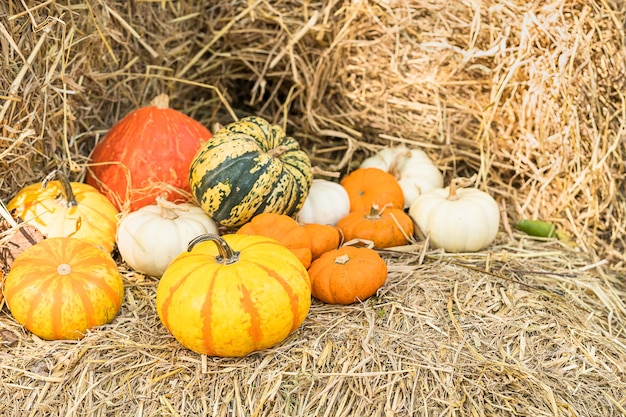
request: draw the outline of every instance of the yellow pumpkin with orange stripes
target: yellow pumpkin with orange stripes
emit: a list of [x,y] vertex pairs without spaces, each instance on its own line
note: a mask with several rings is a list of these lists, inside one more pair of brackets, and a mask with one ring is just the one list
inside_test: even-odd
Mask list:
[[295,254],[274,239],[258,235],[230,234],[222,236],[208,234],[199,236],[191,241],[187,250],[172,261],[159,281],[156,298],[157,311],[162,323],[182,345],[195,352],[212,356],[238,357],[277,345],[301,325],[309,311],[311,300],[311,287],[308,272]]
[[81,339],[89,330],[112,321],[121,307],[124,294],[124,284],[115,262],[109,253],[100,247],[84,239],[68,237],[56,237],[46,239],[28,248],[16,257],[5,279],[4,290],[5,300],[13,317],[28,330],[41,338],[49,340],[70,339]]

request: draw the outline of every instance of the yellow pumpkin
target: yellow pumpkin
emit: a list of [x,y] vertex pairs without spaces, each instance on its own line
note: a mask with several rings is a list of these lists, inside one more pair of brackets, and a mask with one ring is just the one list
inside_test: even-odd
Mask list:
[[111,322],[121,307],[124,293],[124,285],[116,264],[110,255],[101,248],[83,239],[69,238],[48,238],[30,247],[17,256],[5,280],[3,289],[7,304],[14,318],[27,329],[38,336],[47,340],[66,339],[81,339],[87,330]]
[[7,209],[24,221],[36,227],[47,237],[68,237],[83,238],[111,252],[115,244],[118,212],[111,202],[93,187],[83,183],[69,182],[65,176],[55,171],[59,177],[59,181],[51,181],[51,174],[40,184],[31,184],[22,189],[8,202]]
[[187,252],[180,255],[172,261],[159,281],[156,298],[157,311],[163,324],[182,345],[198,353],[224,357],[243,356],[255,351],[271,347],[281,342],[303,322],[309,310],[311,301],[311,288],[308,273],[296,255],[274,239],[257,235],[229,234],[222,236],[207,234],[198,237],[190,242]]

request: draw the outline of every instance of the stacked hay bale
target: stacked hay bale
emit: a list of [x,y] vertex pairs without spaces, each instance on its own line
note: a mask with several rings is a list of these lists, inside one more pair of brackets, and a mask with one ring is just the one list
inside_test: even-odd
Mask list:
[[581,248],[622,264],[623,256],[624,202],[622,190],[624,115],[625,46],[623,29],[624,7],[601,1],[534,4],[493,1],[478,3],[368,1],[303,3],[293,1],[228,3],[202,7],[185,3],[116,2],[50,3],[27,10],[15,3],[0,6],[5,17],[2,29],[3,56],[1,117],[3,130],[1,169],[9,173],[0,180],[0,195],[5,200],[25,183],[39,179],[50,169],[64,162],[80,178],[91,149],[113,123],[160,92],[171,94],[172,105],[208,125],[255,113],[287,126],[322,167],[346,171],[379,145],[405,143],[427,148],[448,177],[477,175],[479,187],[489,187],[506,209],[509,223],[523,217],[550,220],[575,237]]

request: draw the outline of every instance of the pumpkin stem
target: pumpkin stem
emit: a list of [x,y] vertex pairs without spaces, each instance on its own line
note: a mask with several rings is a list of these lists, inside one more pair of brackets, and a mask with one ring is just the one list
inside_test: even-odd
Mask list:
[[287,150],[289,149],[288,146],[282,145],[281,145],[277,147],[269,150],[267,153],[269,156],[274,157],[278,157]]
[[337,257],[336,257],[334,261],[335,264],[344,265],[350,261],[350,259],[349,255],[345,254],[342,255]]
[[59,169],[55,169],[46,176],[42,182],[42,189],[46,188],[48,183],[52,178],[57,177],[61,184],[63,188],[63,192],[67,207],[73,207],[78,205],[77,201],[69,180],[65,174]]
[[455,179],[453,179],[450,184],[449,189],[449,193],[447,199],[451,201],[454,201],[459,199],[459,197],[457,194],[457,188]]
[[162,218],[167,219],[175,219],[179,217],[177,213],[178,210],[185,210],[183,207],[179,206],[174,203],[169,201],[162,196],[158,196],[155,200],[160,209],[160,214]]
[[406,151],[400,152],[395,155],[394,156],[389,166],[388,171],[391,174],[396,178],[396,180],[400,179],[400,171],[399,166],[401,162],[411,156],[411,152],[408,150]]
[[378,205],[376,204],[372,204],[372,205],[369,212],[365,217],[368,219],[376,219],[380,218],[382,213],[385,210],[380,210]]
[[150,103],[151,106],[154,106],[161,110],[170,108],[169,107],[169,96],[166,94],[161,94],[152,99]]
[[204,234],[199,236],[198,236],[191,240],[188,245],[187,250],[189,252],[199,243],[207,241],[212,241],[216,244],[218,249],[219,255],[215,257],[216,261],[221,264],[227,265],[235,263],[239,260],[239,252],[233,250],[227,243],[223,238],[216,234]]

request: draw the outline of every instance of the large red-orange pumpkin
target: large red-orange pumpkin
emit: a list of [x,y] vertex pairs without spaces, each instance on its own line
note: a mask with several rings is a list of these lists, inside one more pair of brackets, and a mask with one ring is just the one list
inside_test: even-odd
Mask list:
[[157,196],[165,195],[168,200],[177,202],[188,201],[190,189],[188,179],[190,163],[201,146],[211,138],[211,132],[196,120],[174,109],[168,108],[169,102],[167,95],[158,95],[148,106],[134,110],[113,126],[99,144],[95,147],[91,156],[91,163],[87,177],[87,183],[97,188],[111,200],[119,210],[134,210],[154,202]]
[[30,247],[17,256],[5,279],[3,292],[8,306],[14,318],[27,329],[38,336],[47,340],[68,339],[79,339],[84,336],[87,330],[111,322],[121,307],[124,293],[124,285],[116,264],[108,252],[84,239],[65,237],[57,237],[44,240]]

